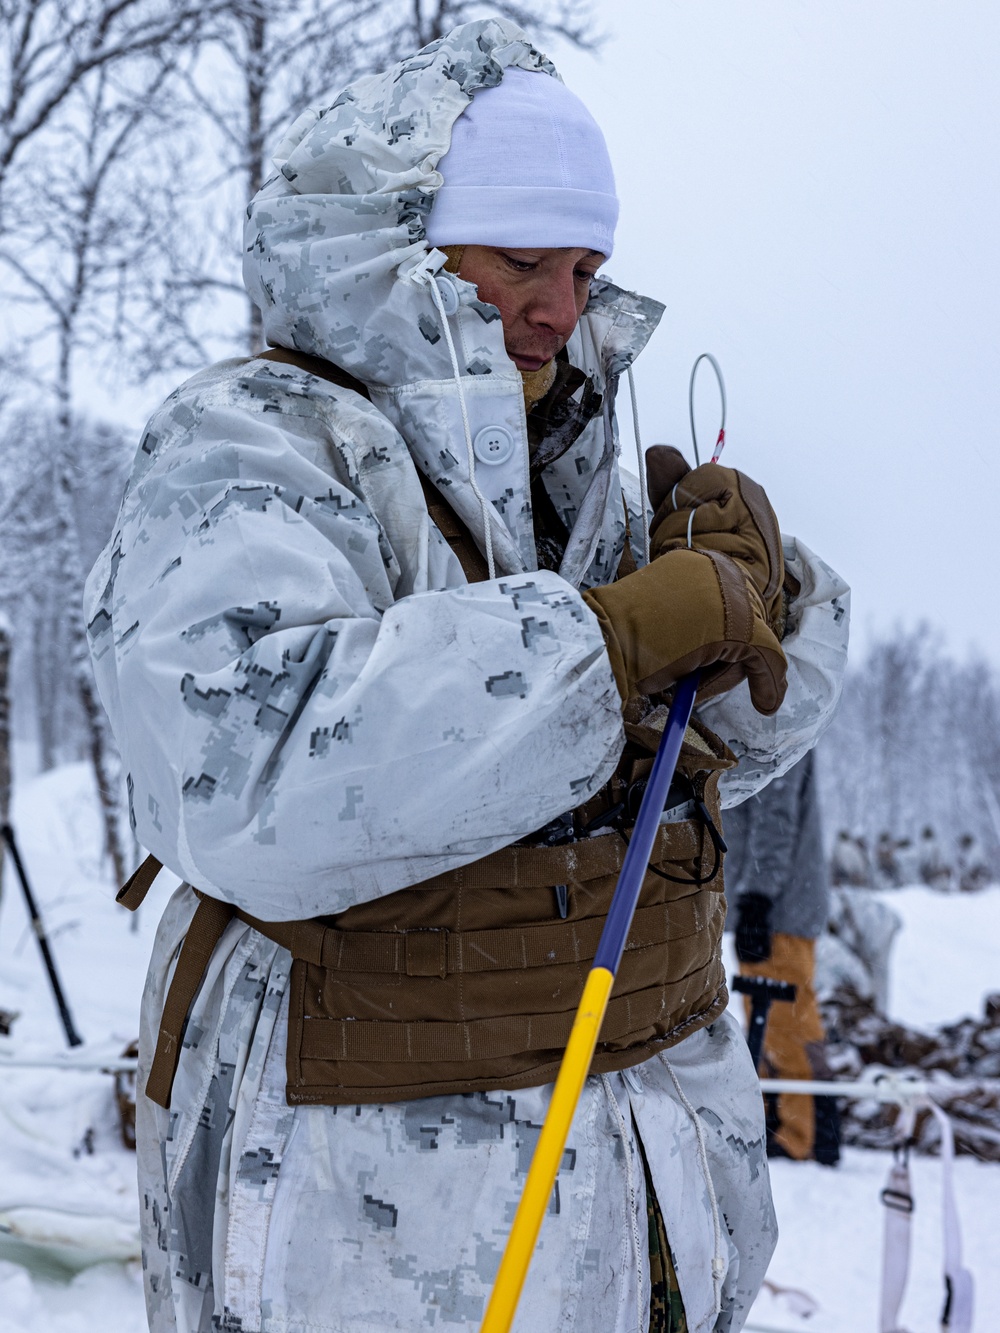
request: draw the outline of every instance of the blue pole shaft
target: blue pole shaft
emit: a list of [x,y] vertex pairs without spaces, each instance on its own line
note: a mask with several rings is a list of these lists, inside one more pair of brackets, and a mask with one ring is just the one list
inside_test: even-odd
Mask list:
[[605,968],[613,974],[617,971],[651,855],[669,790],[693,708],[700,674],[695,671],[682,679],[678,684],[636,821],[592,966]]
[[479,1333],[510,1333],[520,1296],[560,1164],[579,1097],[593,1057],[605,1011],[632,920],[695,699],[699,676],[695,671],[678,684],[607,917],[559,1071],[548,1110]]

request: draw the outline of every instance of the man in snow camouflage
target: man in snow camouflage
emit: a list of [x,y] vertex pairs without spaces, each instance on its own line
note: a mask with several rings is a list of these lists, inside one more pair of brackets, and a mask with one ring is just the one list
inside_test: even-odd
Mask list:
[[518,28],[495,20],[467,24],[385,73],[363,79],[292,126],[247,217],[245,275],[274,352],[213,367],[177,389],[147,426],[113,536],[88,582],[88,615],[99,682],[126,764],[138,838],[183,880],[159,928],[143,1004],[138,1143],[147,1304],[153,1330],[378,1333],[390,1329],[479,1327],[663,717],[659,694],[695,665],[703,667],[702,721],[692,728],[591,1076],[585,1086],[521,1305],[517,1328],[595,1332],[742,1327],[775,1243],[760,1100],[741,1033],[729,1017],[718,949],[723,915],[713,832],[720,803],[748,795],[812,746],[835,706],[846,642],[847,588],[798,541],[780,537],[761,488],[729,469],[689,471],[670,450],[653,455],[651,495],[656,511],[648,566],[633,481],[618,469],[616,382],[650,337],[663,308],[594,275],[612,249],[618,204],[601,132]]

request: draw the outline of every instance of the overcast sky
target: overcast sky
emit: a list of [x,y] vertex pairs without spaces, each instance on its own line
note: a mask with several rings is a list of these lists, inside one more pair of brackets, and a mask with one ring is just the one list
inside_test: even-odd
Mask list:
[[[663,300],[667,314],[636,369],[644,440],[688,445],[687,380],[694,356],[710,349],[723,364],[729,395],[727,460],[766,485],[782,523],[836,567],[853,584],[856,639],[925,617],[940,627],[957,653],[974,643],[1000,664],[1000,591],[996,588],[1000,474],[1000,282],[1000,5],[994,0],[752,0],[599,0],[597,11],[611,39],[598,58],[559,49],[552,52],[567,83],[583,98],[607,133],[623,208],[611,277]],[[706,437],[716,430],[710,377],[702,372]]]

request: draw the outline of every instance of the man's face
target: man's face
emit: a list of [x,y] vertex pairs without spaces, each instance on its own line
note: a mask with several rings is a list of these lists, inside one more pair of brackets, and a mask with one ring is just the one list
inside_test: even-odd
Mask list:
[[477,285],[479,299],[497,307],[502,319],[506,350],[520,371],[536,371],[566,345],[587,303],[591,281],[605,257],[598,251],[583,249],[521,249],[466,245],[459,264],[459,277]]

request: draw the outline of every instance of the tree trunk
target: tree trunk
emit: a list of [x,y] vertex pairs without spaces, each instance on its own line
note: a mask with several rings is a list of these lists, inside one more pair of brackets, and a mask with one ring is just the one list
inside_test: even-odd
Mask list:
[[120,829],[120,786],[103,709],[97,696],[91,665],[83,609],[85,575],[80,552],[80,542],[74,509],[70,457],[73,425],[72,394],[73,353],[76,322],[84,292],[87,246],[81,243],[77,248],[74,299],[60,321],[57,379],[54,386],[57,412],[57,435],[54,495],[57,527],[56,546],[61,581],[62,611],[68,649],[70,672],[84,717],[87,749],[93,768],[98,798],[105,829],[105,853],[110,857],[116,884],[122,885],[129,875],[124,842]]
[[414,39],[413,46],[418,49],[446,35],[455,24],[455,16],[450,12],[451,8],[447,0],[428,0],[426,5],[420,0],[412,0],[412,23]]
[[33,678],[40,772],[49,772],[56,764],[56,728],[54,718],[57,693],[54,680],[58,658],[53,646],[54,641],[52,605],[54,581],[50,580],[39,602],[32,630]]
[[[11,738],[10,723],[9,669],[10,657],[10,637],[5,619],[0,612],[0,825],[9,823],[11,800],[12,770],[10,750]],[[5,844],[0,840],[0,872],[2,872]],[[0,875],[0,899],[2,899],[2,875]]]
[[116,885],[122,886],[130,874],[120,833],[120,803],[116,796],[117,780],[109,760],[109,748],[104,715],[93,685],[88,661],[78,673],[78,688],[87,726],[91,761],[95,776],[101,810],[105,826],[106,850],[112,861]]
[[[264,96],[268,74],[266,67],[266,20],[262,6],[255,6],[247,25],[246,91],[247,95],[247,160],[246,164],[247,204],[253,198],[262,186],[264,178]],[[261,311],[249,297],[248,350],[251,356],[263,350],[263,324]]]
[[81,704],[85,722],[89,755],[93,767],[99,803],[105,828],[105,850],[112,863],[116,884],[123,884],[129,873],[124,844],[120,831],[120,806],[119,787],[103,710],[96,693],[90,662],[83,611],[84,573],[80,556],[79,541],[72,505],[71,482],[66,447],[60,450],[54,487],[58,528],[57,542],[60,550],[60,565],[63,575],[64,614],[69,650],[71,675]]

